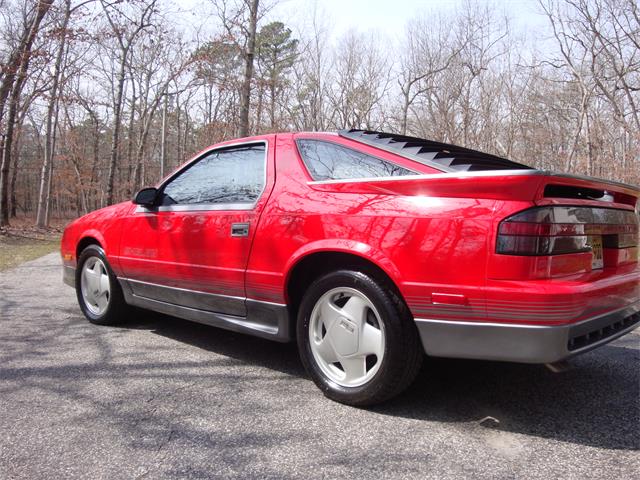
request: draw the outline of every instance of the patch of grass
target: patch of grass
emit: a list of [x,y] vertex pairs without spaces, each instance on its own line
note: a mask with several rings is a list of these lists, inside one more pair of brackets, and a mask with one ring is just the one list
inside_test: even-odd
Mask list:
[[27,261],[35,259],[59,249],[60,241],[57,236],[44,239],[25,237],[13,235],[0,235],[0,271],[2,271],[16,266]]

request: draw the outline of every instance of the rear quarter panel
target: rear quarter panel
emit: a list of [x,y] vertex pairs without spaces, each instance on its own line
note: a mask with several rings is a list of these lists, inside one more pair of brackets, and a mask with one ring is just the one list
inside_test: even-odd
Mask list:
[[[464,313],[465,318],[484,318],[484,299],[481,293],[486,282],[486,257],[495,200],[487,199],[365,194],[319,191],[309,187],[310,178],[300,158],[292,135],[279,135],[277,142],[277,180],[269,203],[262,216],[254,242],[247,275],[247,297],[285,304],[287,275],[298,261],[311,253],[325,251],[345,251],[367,258],[382,268],[399,287],[414,315],[423,315],[435,308],[445,309],[451,314]],[[463,295],[462,306],[435,306],[431,301],[433,291]]]

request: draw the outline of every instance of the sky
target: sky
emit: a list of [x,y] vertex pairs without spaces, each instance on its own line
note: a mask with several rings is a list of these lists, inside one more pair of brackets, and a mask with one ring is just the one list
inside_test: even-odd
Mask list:
[[[347,31],[352,29],[363,32],[376,31],[391,41],[396,41],[402,36],[406,22],[417,16],[426,15],[430,12],[450,13],[463,8],[468,0],[260,0],[263,5],[275,5],[270,9],[266,21],[280,20],[295,30],[309,23],[316,5],[318,12],[329,28],[329,36],[332,41],[336,41]],[[540,14],[537,0],[474,0],[480,4],[488,4],[509,17],[516,33],[526,35],[529,40],[542,40],[547,37],[549,31],[546,18]],[[192,15],[202,18],[202,12],[211,12],[211,0],[176,0],[181,7],[191,11]]]
[[[363,31],[377,30],[389,36],[392,40],[400,37],[407,21],[418,15],[427,15],[432,11],[450,12],[464,8],[466,0],[280,0],[270,13],[271,17],[283,20],[291,19],[290,23],[297,24],[313,10],[314,4],[318,5],[319,10],[331,25],[331,36],[338,39],[346,30],[353,29]],[[475,0],[479,3],[486,3],[505,13],[513,22],[514,29],[531,37],[538,37],[546,28],[546,20],[539,12],[537,0]]]

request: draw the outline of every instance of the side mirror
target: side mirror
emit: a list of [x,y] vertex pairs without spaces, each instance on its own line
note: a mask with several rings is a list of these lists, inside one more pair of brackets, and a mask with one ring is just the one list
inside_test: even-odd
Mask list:
[[149,188],[144,188],[137,192],[134,198],[133,203],[139,205],[149,208],[154,207],[157,203],[158,194],[158,190],[154,187],[147,187]]

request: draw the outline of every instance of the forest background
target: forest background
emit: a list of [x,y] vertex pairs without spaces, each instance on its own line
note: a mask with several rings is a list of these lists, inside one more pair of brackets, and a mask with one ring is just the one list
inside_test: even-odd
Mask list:
[[335,25],[342,12],[328,9],[321,1],[288,0],[213,0],[197,3],[153,0],[0,0],[0,226],[22,217],[43,229],[54,218],[70,218],[131,197],[140,187],[157,183],[165,174],[208,145],[234,137],[280,131],[330,131],[345,128],[391,131],[471,147],[538,167],[640,184],[640,11],[636,0],[530,0],[529,7],[540,20],[535,35],[514,26],[514,20],[502,5],[479,1],[462,1],[453,8],[439,8],[439,2],[406,11],[404,24],[390,31],[358,25],[336,33]]

